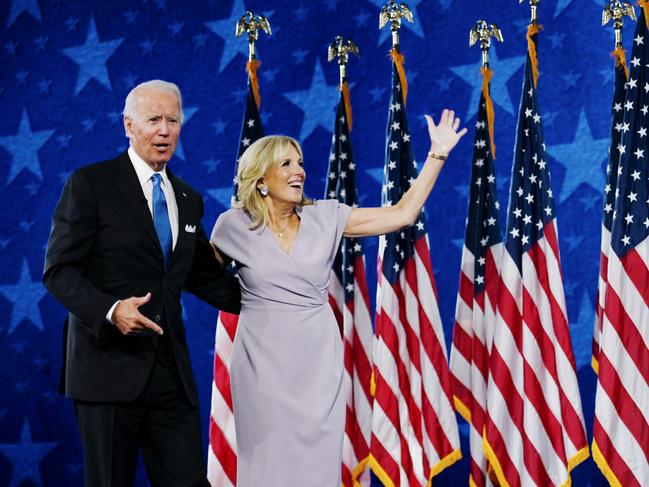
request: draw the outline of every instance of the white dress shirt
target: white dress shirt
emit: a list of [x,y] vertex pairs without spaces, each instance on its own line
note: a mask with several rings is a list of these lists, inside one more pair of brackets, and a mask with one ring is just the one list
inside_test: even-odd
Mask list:
[[[135,151],[131,145],[128,150],[128,155],[132,163],[135,170],[152,216],[153,218],[153,182],[151,178],[155,172]],[[178,236],[178,209],[174,191],[166,173],[166,165],[162,170],[158,172],[162,177],[161,187],[165,197],[172,235],[172,252],[176,245]],[[121,300],[117,300],[110,308],[106,316],[107,320],[112,322],[112,315],[115,308]]]
[[[135,151],[132,147],[129,147],[128,154],[136,173],[144,194],[147,200],[148,206],[153,217],[153,200],[152,196],[153,186],[152,176],[155,172]],[[166,200],[171,229],[172,235],[172,250],[175,249],[178,236],[178,209],[174,191],[166,173],[166,165],[159,173],[162,179],[161,187]]]

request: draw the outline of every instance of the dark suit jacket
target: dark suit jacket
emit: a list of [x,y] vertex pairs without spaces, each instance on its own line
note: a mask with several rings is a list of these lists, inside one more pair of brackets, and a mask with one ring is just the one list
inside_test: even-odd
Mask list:
[[[239,313],[240,295],[238,281],[220,268],[201,225],[203,202],[200,195],[167,169],[167,174],[173,186],[178,208],[178,240],[168,267],[164,269],[163,256],[148,206],[134,168],[126,152],[117,158],[88,166],[76,171],[68,180],[55,210],[46,254],[43,280],[46,287],[68,310],[62,384],[66,396],[76,400],[107,402],[134,400],[143,389],[154,363],[158,340],[169,339],[181,379],[191,403],[198,402],[181,315],[180,296],[183,288],[222,310]],[[104,318],[115,300],[144,295],[148,292],[153,293],[150,302],[140,307],[140,312],[164,328],[166,337],[162,338],[148,329],[139,335],[123,336],[116,327]]]

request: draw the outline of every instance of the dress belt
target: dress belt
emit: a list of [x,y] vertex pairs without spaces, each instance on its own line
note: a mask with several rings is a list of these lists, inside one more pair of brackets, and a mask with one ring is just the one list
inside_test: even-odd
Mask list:
[[314,310],[322,308],[326,305],[328,305],[328,301],[318,303],[300,304],[280,302],[269,300],[265,300],[262,302],[248,302],[244,299],[241,307],[243,311],[247,309],[252,310],[281,311],[287,312],[285,311],[304,309],[312,309]]

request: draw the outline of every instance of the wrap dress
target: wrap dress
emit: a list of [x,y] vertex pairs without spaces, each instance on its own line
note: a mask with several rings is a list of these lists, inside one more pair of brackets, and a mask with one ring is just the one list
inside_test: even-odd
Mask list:
[[341,464],[345,414],[342,341],[335,317],[328,303],[329,273],[352,208],[335,200],[322,200],[296,209],[301,221],[291,252],[286,253],[268,228],[250,230],[250,216],[242,209],[231,209],[220,215],[213,229],[211,241],[224,254],[236,263],[241,284],[242,307],[231,357],[230,372],[238,455],[237,482],[238,487],[289,487],[293,486],[336,487],[341,485]]

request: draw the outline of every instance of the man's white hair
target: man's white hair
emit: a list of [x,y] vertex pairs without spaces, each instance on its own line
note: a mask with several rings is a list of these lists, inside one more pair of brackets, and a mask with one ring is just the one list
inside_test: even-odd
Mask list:
[[182,124],[184,120],[182,97],[179,87],[173,83],[157,79],[141,83],[134,87],[129,93],[126,98],[122,116],[132,119],[135,117],[137,108],[137,91],[143,88],[150,88],[162,91],[166,91],[175,94],[178,100],[180,115],[180,123]]

